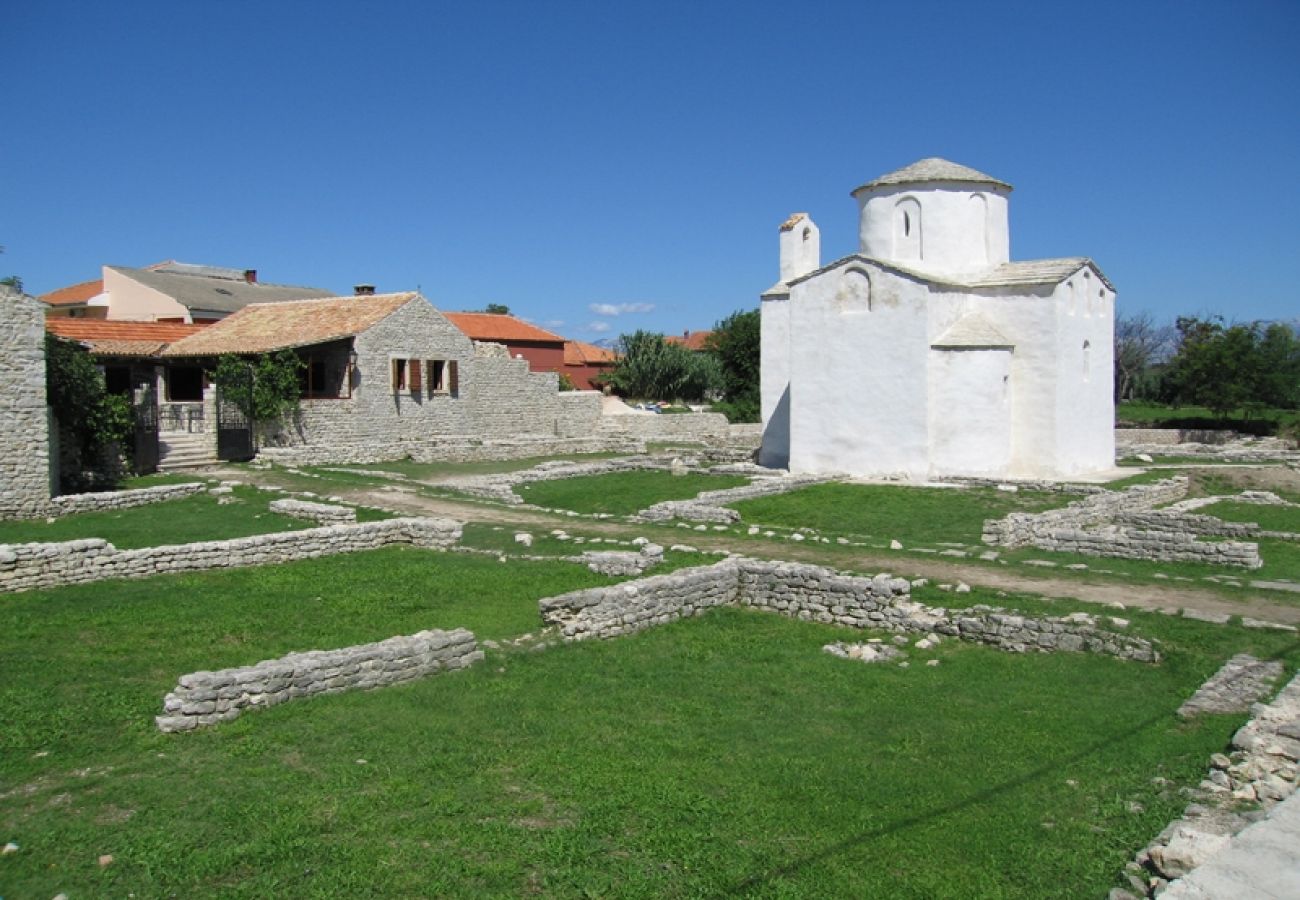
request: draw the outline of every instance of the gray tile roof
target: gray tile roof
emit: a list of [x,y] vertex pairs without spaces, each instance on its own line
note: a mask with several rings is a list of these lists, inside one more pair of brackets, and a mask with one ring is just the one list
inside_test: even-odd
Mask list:
[[1012,189],[1010,184],[965,166],[937,157],[931,157],[916,162],[881,176],[854,189],[851,194],[880,187],[925,182],[958,182],[987,184]]
[[788,284],[780,282],[765,292],[764,296],[788,293],[789,287],[854,261],[864,262],[926,283],[967,288],[988,288],[1028,286],[1048,286],[1058,284],[1085,267],[1089,267],[1107,288],[1114,292],[1114,286],[1090,258],[1078,257],[1007,262],[985,270],[967,275],[939,275],[921,271],[894,263],[857,254],[853,254],[823,266],[816,270],[791,280]]
[[[114,266],[107,266],[112,270],[174,299],[188,309],[232,313],[250,304],[318,298],[332,296],[334,292],[318,288],[245,282],[241,273],[238,278]],[[197,269],[208,269],[211,267],[190,267]]]

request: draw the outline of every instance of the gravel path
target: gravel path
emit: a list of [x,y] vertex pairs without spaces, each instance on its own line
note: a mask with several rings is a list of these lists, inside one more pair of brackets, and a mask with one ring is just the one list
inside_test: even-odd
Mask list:
[[[922,577],[938,582],[964,582],[973,586],[1102,604],[1122,604],[1126,607],[1171,610],[1187,609],[1213,615],[1237,615],[1275,623],[1300,626],[1300,606],[1274,602],[1260,595],[1236,599],[1209,589],[1184,584],[1156,585],[1145,583],[1096,582],[944,560],[866,552],[854,555],[851,566],[866,571],[886,571],[908,578]],[[523,529],[580,528],[585,532],[631,537],[651,528],[622,521],[572,517],[534,509],[498,506],[477,501],[421,495],[416,487],[399,483],[372,488],[337,488],[334,493],[352,502],[406,514],[445,516],[459,521],[506,525]],[[829,559],[819,546],[750,538],[738,540],[733,536],[708,532],[682,531],[679,542],[710,550],[723,549],[765,558],[843,565],[842,555]],[[217,472],[220,476],[276,485],[275,473],[251,470],[226,470]]]

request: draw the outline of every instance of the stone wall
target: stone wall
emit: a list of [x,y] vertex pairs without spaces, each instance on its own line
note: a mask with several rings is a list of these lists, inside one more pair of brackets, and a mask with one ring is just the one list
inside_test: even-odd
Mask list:
[[664,458],[634,456],[616,459],[587,461],[546,461],[526,470],[478,476],[467,476],[446,480],[441,486],[462,493],[513,505],[526,502],[514,490],[521,485],[538,482],[642,470],[670,470],[671,462]]
[[[1154,510],[1156,506],[1184,498],[1190,482],[1182,476],[1149,484],[1133,486],[1126,490],[1097,493],[1058,509],[1035,513],[1012,513],[1002,519],[984,521],[982,539],[986,544],[1011,548],[1028,547],[1093,556],[1165,561],[1185,561],[1224,566],[1259,568],[1262,564],[1256,543],[1228,541],[1200,542],[1197,534],[1210,534],[1204,516]],[[1219,534],[1240,533],[1226,522]]]
[[1239,433],[1229,430],[1178,429],[1168,428],[1117,428],[1114,433],[1117,450],[1139,445],[1144,446],[1174,446],[1187,443],[1192,443],[1212,445],[1223,444],[1242,437]]
[[332,504],[326,504],[300,500],[292,498],[283,498],[272,501],[268,506],[272,512],[310,521],[323,525],[340,524],[356,522],[357,514],[354,508]]
[[64,495],[52,498],[50,514],[59,516],[108,510],[119,510],[172,500],[200,493],[206,489],[206,484],[199,482],[178,483],[130,490],[96,492]]
[[600,431],[606,434],[637,437],[646,440],[662,440],[721,441],[729,438],[731,427],[724,415],[717,413],[685,413],[641,415],[632,414],[603,416],[599,423]]
[[0,519],[32,518],[47,514],[51,492],[50,431],[46,397],[43,306],[34,298],[0,286],[0,451]]
[[120,578],[139,578],[212,569],[283,563],[296,560],[376,549],[398,543],[433,549],[445,549],[460,540],[461,524],[452,520],[429,518],[400,518],[381,521],[261,535],[221,541],[210,541],[121,551],[103,539],[91,538],[57,543],[0,544],[0,594]]
[[739,521],[740,513],[736,510],[724,505],[754,498],[779,494],[829,480],[829,476],[804,475],[800,476],[770,477],[759,478],[750,484],[732,488],[703,492],[696,497],[687,500],[659,502],[639,512],[636,516],[647,521],[662,521],[674,518],[703,522],[729,523]]
[[1082,613],[1062,618],[1034,619],[983,606],[951,612],[912,601],[908,581],[882,574],[872,578],[842,574],[812,565],[734,558],[706,567],[698,567],[618,585],[587,589],[539,601],[543,621],[559,627],[564,641],[616,637],[698,614],[717,606],[738,605],[773,611],[802,620],[901,633],[943,634],[1013,652],[1065,650],[1094,652],[1151,663],[1160,657],[1149,641],[1097,628],[1093,618]]
[[517,459],[535,457],[606,452],[643,453],[646,445],[634,439],[596,436],[564,438],[528,437],[516,439],[486,439],[463,436],[450,436],[404,441],[384,441],[364,446],[349,443],[336,447],[321,445],[282,447],[265,447],[259,450],[258,459],[284,465],[316,465],[378,463],[408,458],[416,462],[458,462]]
[[163,698],[164,713],[154,719],[162,732],[186,731],[235,719],[246,710],[269,707],[290,700],[318,695],[375,688],[411,681],[441,672],[465,668],[485,658],[473,634],[464,628],[451,631],[433,630],[340,649],[297,653],[247,666],[209,672],[203,671],[181,676],[175,688]]

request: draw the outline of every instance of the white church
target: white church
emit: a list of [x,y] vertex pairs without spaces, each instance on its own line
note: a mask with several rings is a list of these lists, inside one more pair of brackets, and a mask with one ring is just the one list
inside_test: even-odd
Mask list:
[[922,480],[935,477],[1062,478],[1114,468],[1112,339],[1116,291],[1098,267],[1085,257],[1010,262],[1008,220],[1010,184],[940,158],[928,158],[870,181],[852,192],[860,207],[859,252],[822,266],[817,227],[805,213],[793,214],[780,228],[780,281],[762,295],[762,464],[802,473],[838,473]]

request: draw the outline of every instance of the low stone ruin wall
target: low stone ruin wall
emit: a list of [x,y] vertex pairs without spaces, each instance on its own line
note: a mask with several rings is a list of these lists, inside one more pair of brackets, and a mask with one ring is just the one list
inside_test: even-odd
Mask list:
[[1194,789],[1182,816],[1170,824],[1139,854],[1130,869],[1131,896],[1203,898],[1222,894],[1206,892],[1196,871],[1232,846],[1235,834],[1266,817],[1273,807],[1294,795],[1300,774],[1300,676],[1296,676],[1269,703],[1252,703],[1266,695],[1283,670],[1281,663],[1262,663],[1242,654],[1232,659],[1179,710],[1181,716],[1251,711],[1253,717],[1234,735],[1229,752],[1213,754],[1206,778]]
[[333,526],[224,540],[126,550],[119,550],[103,539],[93,538],[56,543],[32,543],[0,545],[0,594],[122,578],[143,578],[158,575],[289,562],[295,560],[370,550],[394,544],[404,544],[440,550],[454,545],[461,536],[461,524],[450,519],[426,518],[398,518],[374,522]]
[[1244,436],[1230,430],[1180,429],[1167,428],[1118,428],[1113,431],[1117,449],[1124,449],[1137,445],[1170,447],[1190,443],[1213,445],[1224,444]]
[[[587,461],[548,461],[526,470],[478,476],[468,476],[444,481],[441,486],[462,493],[512,505],[522,504],[526,501],[514,491],[518,486],[532,483],[632,471],[667,471],[672,469],[672,462],[662,457],[634,456],[616,459]],[[687,465],[684,470],[700,471]]]
[[357,519],[357,513],[354,508],[331,504],[325,504],[289,498],[273,500],[269,505],[270,511],[295,518],[316,522],[323,525],[354,523]]
[[432,630],[334,650],[318,650],[295,653],[249,666],[185,674],[163,700],[164,713],[154,719],[162,732],[186,731],[235,719],[246,710],[270,707],[286,701],[317,695],[375,688],[411,681],[441,672],[465,668],[485,658],[472,632],[464,629],[450,631]]
[[50,498],[51,514],[59,516],[89,512],[124,509],[157,503],[193,495],[204,491],[208,485],[200,482],[162,485],[138,489],[62,495]]
[[259,450],[257,459],[284,465],[322,465],[379,463],[408,458],[419,463],[493,461],[557,455],[606,452],[641,453],[646,449],[643,441],[631,436],[595,434],[582,437],[546,437],[511,439],[486,439],[454,436],[416,440],[369,441],[352,445],[265,447]]
[[776,495],[814,484],[830,480],[828,476],[796,475],[758,478],[750,484],[732,488],[703,492],[694,498],[683,500],[663,501],[639,512],[636,517],[648,521],[662,521],[675,518],[700,522],[732,523],[740,520],[740,513],[736,510],[723,505],[764,496]]
[[720,441],[730,437],[730,425],[725,416],[718,413],[683,413],[679,414],[654,414],[644,415],[634,414],[602,416],[599,422],[599,430],[601,434],[634,437],[644,440],[681,439]]
[[1115,524],[1133,528],[1164,532],[1183,532],[1199,536],[1220,537],[1257,537],[1261,530],[1257,524],[1229,521],[1208,515],[1165,510],[1150,510],[1129,514],[1122,514],[1116,518]]
[[1066,650],[1096,652],[1138,661],[1155,662],[1160,657],[1148,640],[1098,629],[1093,618],[1079,613],[1065,618],[1034,619],[983,606],[951,612],[912,601],[908,581],[882,574],[874,577],[843,575],[821,566],[732,558],[707,567],[698,567],[612,586],[586,589],[539,601],[543,621],[559,627],[564,641],[616,637],[699,614],[716,606],[746,606],[773,611],[803,620],[902,633],[938,633],[1015,652]]
[[[1094,494],[1060,509],[1034,513],[1012,513],[1002,519],[984,521],[982,540],[986,544],[1011,548],[1034,547],[1045,551],[1075,553],[1091,556],[1163,561],[1186,561],[1223,566],[1258,568],[1263,565],[1256,544],[1236,541],[1197,542],[1198,534],[1210,534],[1206,516],[1153,509],[1157,506],[1184,498],[1190,482],[1183,476],[1146,485],[1138,485],[1123,491]],[[1218,534],[1240,534],[1230,523],[1224,523]]]

